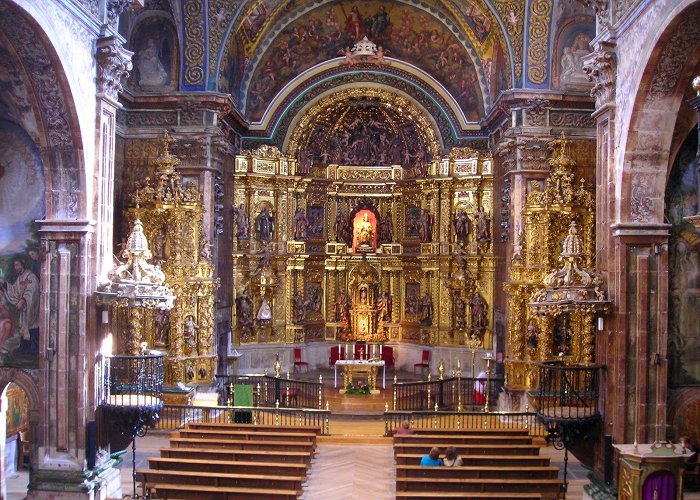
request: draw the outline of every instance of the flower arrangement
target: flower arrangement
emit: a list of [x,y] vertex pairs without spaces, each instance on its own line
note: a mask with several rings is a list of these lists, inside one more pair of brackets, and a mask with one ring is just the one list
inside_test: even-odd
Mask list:
[[345,390],[345,394],[359,394],[366,395],[370,393],[370,388],[368,384],[361,380],[350,383],[346,386]]

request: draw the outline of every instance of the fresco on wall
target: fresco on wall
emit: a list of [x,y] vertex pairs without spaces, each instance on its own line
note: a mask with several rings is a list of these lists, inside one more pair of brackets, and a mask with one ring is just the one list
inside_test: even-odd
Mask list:
[[583,69],[584,58],[591,52],[589,44],[595,35],[595,26],[592,22],[573,22],[565,26],[558,35],[555,44],[556,55],[553,64],[554,85],[563,88],[590,87],[592,85]]
[[669,298],[668,333],[669,381],[672,386],[688,385],[700,383],[700,236],[693,226],[683,220],[683,217],[698,214],[697,183],[695,161],[697,146],[697,128],[690,134],[678,155],[673,167],[667,184],[665,216],[667,222],[671,224],[671,235],[669,241]]
[[142,90],[167,89],[175,89],[177,79],[176,70],[177,44],[174,30],[169,22],[159,17],[152,17],[143,21],[136,29],[130,45],[131,49],[134,53],[133,71],[129,81],[130,87]]
[[39,241],[35,220],[45,217],[45,205],[43,169],[38,150],[24,130],[11,122],[0,120],[0,365],[34,367],[38,362],[39,330],[39,292],[40,260]]
[[[456,99],[470,121],[478,121],[483,115],[483,105],[476,74],[471,58],[459,40],[440,22],[419,9],[408,5],[396,3],[388,4],[371,1],[353,2],[352,7],[344,3],[334,4],[308,12],[280,32],[257,64],[248,89],[246,113],[252,120],[259,121],[269,103],[287,82],[318,63],[337,57],[366,35],[389,55],[417,66],[440,81]],[[491,24],[487,24],[482,36],[488,36]]]

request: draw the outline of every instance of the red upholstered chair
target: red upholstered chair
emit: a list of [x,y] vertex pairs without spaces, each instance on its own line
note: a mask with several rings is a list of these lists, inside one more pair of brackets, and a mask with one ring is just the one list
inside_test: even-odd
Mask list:
[[385,361],[385,367],[393,367],[395,363],[394,356],[393,347],[389,346],[382,346],[381,359]]
[[301,352],[301,348],[294,348],[294,366],[293,368],[295,372],[300,371],[301,367],[305,367],[305,368],[308,373],[308,367],[309,363],[302,360]]
[[344,359],[345,353],[345,348],[343,347],[339,348],[338,346],[333,346],[330,348],[329,361],[329,368],[332,369],[335,365],[336,361],[340,359]]
[[424,349],[422,352],[421,362],[414,364],[414,373],[416,373],[419,367],[421,369],[421,373],[423,373],[427,370],[429,370],[430,358],[430,351]]

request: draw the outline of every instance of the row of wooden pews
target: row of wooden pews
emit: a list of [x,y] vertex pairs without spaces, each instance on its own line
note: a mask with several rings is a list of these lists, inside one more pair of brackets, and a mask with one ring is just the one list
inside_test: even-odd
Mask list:
[[[558,477],[558,468],[549,465],[549,458],[538,455],[540,447],[534,444],[526,429],[491,430],[487,429],[417,429],[414,434],[394,436],[394,449],[396,464],[396,499],[470,498],[475,499],[501,498],[554,500],[560,498],[563,482]],[[462,467],[423,467],[418,465],[422,457],[428,453],[434,445],[443,451],[449,446],[454,446],[463,462]]]
[[136,469],[137,480],[142,484],[142,493],[152,498],[165,499],[200,499],[223,500],[244,498],[267,499],[294,499],[300,495],[316,445],[316,438],[322,429],[307,427],[286,427],[246,424],[191,423],[187,427],[171,434],[169,448],[160,448],[160,457],[149,458],[149,469]]

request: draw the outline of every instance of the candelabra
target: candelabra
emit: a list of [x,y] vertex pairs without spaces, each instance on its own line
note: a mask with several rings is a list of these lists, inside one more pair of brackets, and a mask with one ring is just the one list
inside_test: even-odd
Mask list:
[[472,380],[475,376],[475,368],[474,364],[476,351],[479,346],[483,343],[481,341],[476,334],[472,334],[470,338],[465,342],[470,351],[472,356],[471,358],[472,372]]
[[490,398],[490,381],[491,367],[491,363],[493,360],[492,352],[488,352],[484,358],[482,358],[486,363],[486,375],[487,379],[486,381],[485,398],[484,411],[486,414],[489,410]]

